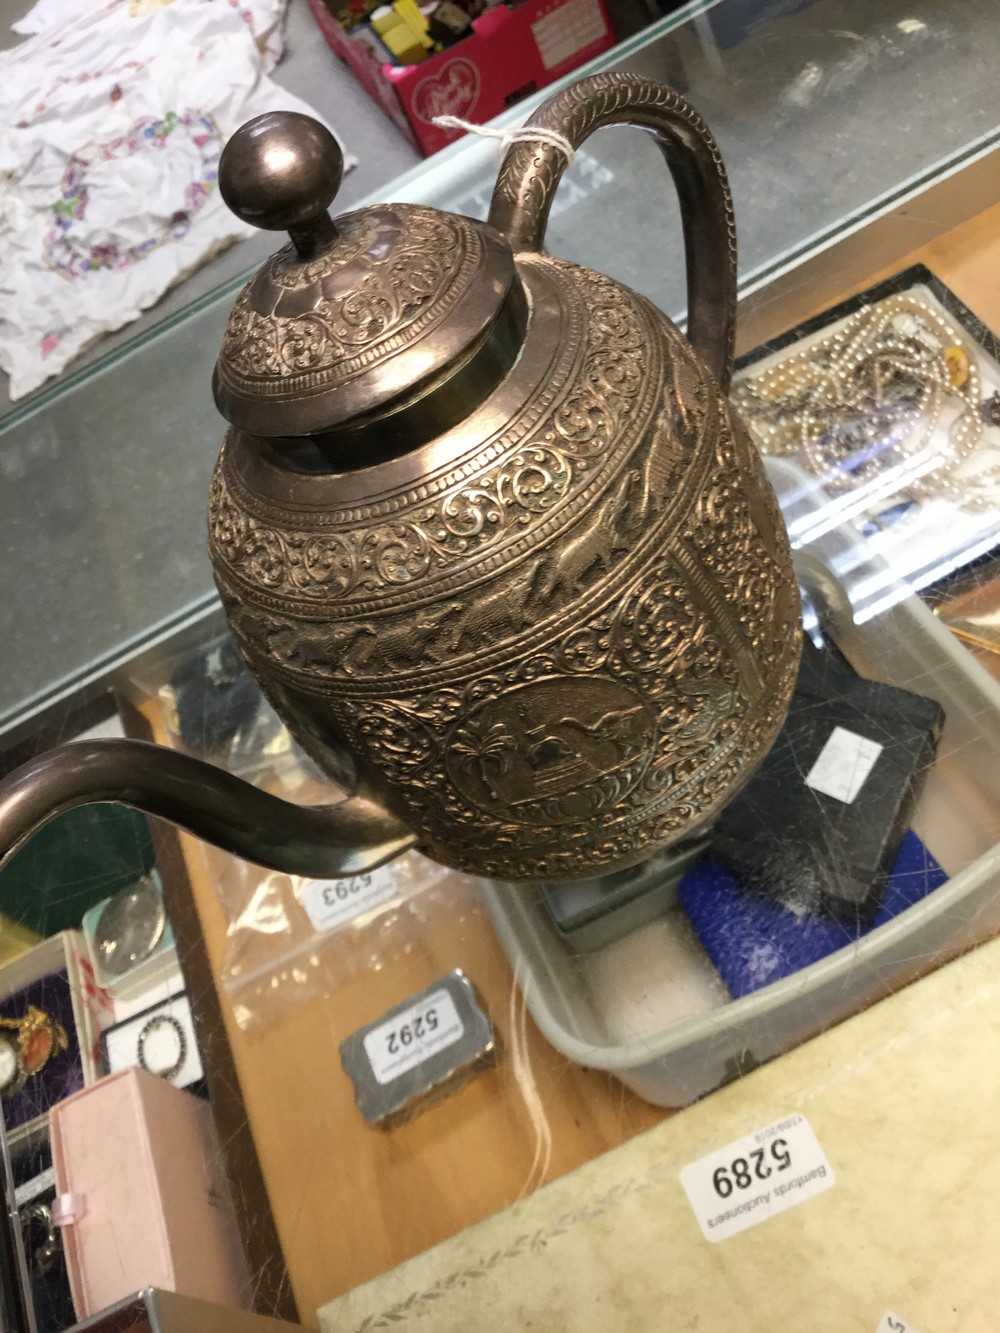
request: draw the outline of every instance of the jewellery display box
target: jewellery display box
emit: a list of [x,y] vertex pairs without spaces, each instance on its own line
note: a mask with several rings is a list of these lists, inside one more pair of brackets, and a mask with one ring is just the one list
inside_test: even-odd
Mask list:
[[67,1197],[74,1219],[62,1228],[70,1282],[77,1317],[89,1316],[149,1284],[236,1308],[247,1305],[251,1289],[210,1109],[203,1101],[140,1069],[125,1069],[61,1103],[51,1112],[51,1138],[58,1193]]
[[[844,597],[833,615],[832,638],[861,674],[935,698],[946,716],[938,753],[916,811],[912,827],[950,878],[920,901],[839,950],[738,1000],[732,999],[681,909],[676,907],[625,938],[591,954],[575,955],[558,936],[538,895],[521,887],[494,883],[484,886],[485,902],[522,987],[529,1010],[545,1037],[566,1057],[582,1065],[611,1071],[644,1099],[663,1106],[684,1106],[733,1076],[784,1051],[1000,928],[1000,687],[926,607],[847,528],[827,533],[804,555],[814,574],[838,588],[830,568],[849,565],[861,579],[877,579],[896,602],[876,618],[857,624]],[[788,462],[770,459],[767,466],[790,524],[806,520],[816,500],[809,478]]]
[[42,941],[42,936],[3,913],[0,913],[0,967],[27,951]]
[[38,1124],[54,1104],[96,1081],[98,1074],[97,1032],[101,1015],[107,1012],[106,1001],[88,975],[89,965],[83,955],[82,937],[76,931],[65,931],[49,939],[0,969],[0,1017],[15,1026],[0,1027],[0,1038],[5,1038],[0,1058],[4,1063],[17,1062],[19,1050],[29,1047],[28,1060],[37,1064],[36,1072],[14,1077],[10,1091],[3,1101],[3,1113],[8,1131],[15,1139],[19,1131]]
[[[935,582],[1000,544],[1000,346],[997,339],[942,282],[923,266],[914,266],[821,314],[743,358],[733,384],[732,398],[761,450],[800,465],[820,486],[816,503],[788,522],[793,547],[808,545],[839,524],[849,523],[867,539],[868,546],[843,551],[837,573],[851,590],[856,612],[875,611],[892,593],[893,577],[905,578],[915,590]],[[870,552],[885,559],[881,574],[869,567],[863,587],[855,576],[855,566]]]
[[29,1135],[23,1136],[11,1152],[11,1174],[37,1333],[61,1333],[73,1323],[74,1313],[60,1230],[54,1222],[53,1208],[56,1192],[50,1140],[47,1127],[43,1125]]
[[101,1039],[105,1067],[111,1074],[127,1068],[141,1068],[181,1089],[203,1082],[204,1073],[198,1048],[189,1001],[184,993],[173,995],[104,1029]]
[[73,1326],[65,1333],[289,1333],[302,1325],[179,1295],[174,1292],[149,1287]]

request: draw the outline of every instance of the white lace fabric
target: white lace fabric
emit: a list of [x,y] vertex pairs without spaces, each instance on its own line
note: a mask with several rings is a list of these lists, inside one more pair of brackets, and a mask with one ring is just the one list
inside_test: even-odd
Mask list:
[[225,246],[252,232],[223,205],[217,186],[217,162],[226,139],[244,120],[267,110],[284,109],[315,113],[267,77],[280,52],[281,21],[285,0],[116,0],[100,4],[70,0],[41,0],[17,27],[32,36],[0,57],[0,309],[0,367],[9,374],[11,399],[23,396],[60,371],[89,343],[137,317],[169,288]]

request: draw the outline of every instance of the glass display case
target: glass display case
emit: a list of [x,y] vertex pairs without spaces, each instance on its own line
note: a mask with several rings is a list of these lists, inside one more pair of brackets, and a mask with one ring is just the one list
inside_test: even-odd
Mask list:
[[[151,979],[168,947],[184,967],[183,1012],[162,997],[91,1023],[138,1043],[161,1076],[187,1066],[194,1043],[223,1148],[258,1311],[328,1328],[459,1327],[653,1327],[654,1315],[763,1331],[808,1311],[820,1328],[988,1328],[989,1227],[973,1236],[952,1197],[986,1210],[996,1171],[961,1148],[986,1132],[1000,1012],[991,937],[1000,925],[1000,521],[999,300],[1000,129],[991,110],[996,19],[991,1],[717,0],[684,5],[575,74],[627,69],[675,85],[703,113],[718,141],[732,184],[741,257],[735,400],[761,448],[795,548],[807,650],[825,656],[817,751],[795,750],[779,783],[778,843],[791,848],[799,814],[786,792],[798,777],[808,808],[836,803],[820,834],[796,833],[816,893],[746,892],[731,858],[706,872],[702,848],[665,896],[623,882],[599,908],[447,871],[413,854],[365,877],[319,882],[263,871],[154,823],[157,871],[168,881],[172,936],[147,908],[135,950]],[[197,753],[292,799],[332,799],[329,786],[283,730],[230,653],[206,551],[204,511],[223,424],[211,400],[210,373],[243,273],[141,331],[0,419],[4,671],[0,680],[0,747],[6,766],[119,710],[125,732]],[[545,248],[629,284],[684,326],[685,265],[678,206],[649,137],[610,128],[587,140],[558,190]],[[497,166],[496,143],[470,136],[372,194],[485,218]],[[877,803],[866,778],[891,756],[899,794],[892,854],[879,844],[879,901],[847,913],[831,909],[865,832],[828,833]],[[401,1077],[421,1115],[366,1113],[354,1081],[367,1058],[383,1091]],[[515,127],[545,98],[537,95],[495,123]],[[910,727],[916,759],[894,754]]]

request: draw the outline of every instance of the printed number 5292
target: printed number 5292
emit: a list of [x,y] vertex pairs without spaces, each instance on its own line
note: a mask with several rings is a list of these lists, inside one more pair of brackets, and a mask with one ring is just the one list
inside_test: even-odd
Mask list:
[[411,1020],[389,1030],[386,1036],[388,1054],[395,1054],[401,1049],[408,1047],[415,1041],[419,1041],[429,1033],[438,1029],[438,1017],[435,1008],[431,1007],[423,1013],[418,1014]]

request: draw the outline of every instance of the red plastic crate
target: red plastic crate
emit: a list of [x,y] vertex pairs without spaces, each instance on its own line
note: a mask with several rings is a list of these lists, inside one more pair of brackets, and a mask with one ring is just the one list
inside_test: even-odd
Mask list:
[[326,41],[420,151],[428,156],[460,136],[461,131],[444,129],[432,123],[435,116],[448,115],[483,124],[525,96],[563,76],[614,44],[615,37],[602,0],[525,0],[512,9],[501,3],[474,20],[472,33],[452,47],[414,66],[379,64],[366,42],[344,31],[321,0],[307,0]]

